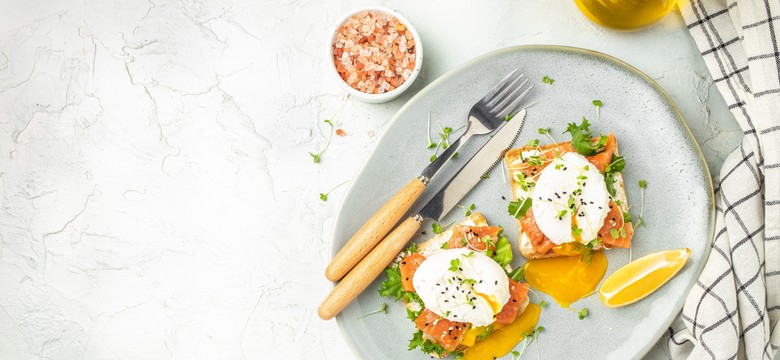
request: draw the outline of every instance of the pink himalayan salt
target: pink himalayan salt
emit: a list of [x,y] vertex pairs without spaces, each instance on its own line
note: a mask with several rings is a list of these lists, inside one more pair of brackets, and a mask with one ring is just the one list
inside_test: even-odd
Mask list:
[[339,27],[332,49],[334,63],[339,74],[343,80],[353,88],[361,92],[375,94],[389,92],[404,83],[411,76],[416,64],[415,40],[411,32],[393,16],[384,12],[366,11],[355,15],[349,18]]

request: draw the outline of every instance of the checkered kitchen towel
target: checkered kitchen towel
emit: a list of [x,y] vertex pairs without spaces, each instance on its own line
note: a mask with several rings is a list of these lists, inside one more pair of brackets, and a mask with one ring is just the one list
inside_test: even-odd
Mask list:
[[685,358],[702,359],[772,359],[780,344],[780,330],[777,326],[780,315],[780,52],[778,42],[780,38],[780,0],[688,0],[680,3],[682,14],[719,90],[743,130],[743,143],[725,160],[716,189],[716,233],[712,250],[703,272],[687,299],[682,312],[661,341],[673,359]]

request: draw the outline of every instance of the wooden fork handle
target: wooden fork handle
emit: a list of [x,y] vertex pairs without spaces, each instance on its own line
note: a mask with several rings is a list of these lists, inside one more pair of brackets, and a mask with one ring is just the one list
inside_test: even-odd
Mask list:
[[417,231],[420,227],[423,219],[419,214],[408,218],[403,222],[384,239],[343,278],[320,305],[317,314],[324,320],[329,320],[339,313],[372,283],[393,260]]
[[382,206],[353,236],[337,254],[326,268],[325,275],[330,281],[338,281],[346,274],[382,239],[388,234],[393,227],[410,208],[414,202],[418,199],[428,183],[428,177],[421,176],[412,180]]

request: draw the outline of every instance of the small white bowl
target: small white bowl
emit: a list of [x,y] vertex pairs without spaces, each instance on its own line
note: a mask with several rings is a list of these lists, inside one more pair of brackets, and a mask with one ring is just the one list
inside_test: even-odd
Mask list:
[[[337,21],[329,38],[327,54],[328,56],[329,72],[333,75],[340,86],[353,97],[367,103],[383,103],[394,99],[401,95],[404,91],[410,87],[420,72],[422,67],[423,55],[423,46],[420,36],[409,21],[396,11],[385,7],[376,6],[361,8],[351,11]],[[375,94],[365,93],[353,88],[343,80],[336,69],[333,57],[333,47],[339,27],[348,19],[354,15],[366,11],[371,11],[387,13],[395,17],[412,33],[415,43],[415,66],[409,78],[397,88],[385,93]]]

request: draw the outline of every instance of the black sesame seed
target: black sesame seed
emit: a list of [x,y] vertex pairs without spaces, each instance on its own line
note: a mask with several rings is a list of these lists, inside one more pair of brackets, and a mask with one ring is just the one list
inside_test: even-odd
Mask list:
[[476,309],[476,306],[473,306],[472,309]]
[[428,322],[426,322],[424,326],[426,327],[429,326],[430,323]]
[[498,282],[498,281],[496,279],[495,284],[496,286]]
[[552,202],[552,199],[551,198],[547,198],[548,202]]
[[444,301],[445,303],[449,301],[447,300],[446,298]]
[[401,262],[402,265],[406,265],[406,262],[404,261]]
[[594,204],[594,202],[592,201],[588,202],[591,204]]
[[513,302],[517,302],[517,300],[516,299],[512,299]]
[[409,279],[409,277],[406,277],[405,280],[408,281]]

